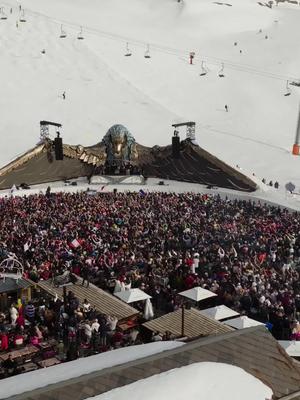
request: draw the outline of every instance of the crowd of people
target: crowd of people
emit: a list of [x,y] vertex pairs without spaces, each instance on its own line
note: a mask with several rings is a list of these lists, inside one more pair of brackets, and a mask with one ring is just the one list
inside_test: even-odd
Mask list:
[[101,314],[85,299],[81,306],[78,299],[70,289],[64,302],[57,298],[42,297],[36,298],[25,305],[20,301],[16,304],[12,303],[7,313],[0,313],[0,347],[2,352],[8,352],[8,358],[3,361],[0,370],[0,378],[22,373],[24,369],[22,363],[17,363],[12,356],[12,352],[29,345],[35,346],[40,350],[33,354],[32,360],[38,365],[42,359],[48,359],[55,356],[57,362],[72,361],[80,357],[134,344],[140,343],[139,331],[134,327],[125,333],[117,329],[118,318],[114,316]]
[[[300,284],[299,280],[300,262],[300,218],[298,214],[278,207],[246,201],[222,199],[218,196],[188,193],[141,193],[52,193],[0,199],[0,260],[13,256],[24,266],[24,275],[34,281],[52,279],[69,273],[83,277],[83,284],[92,282],[101,288],[112,292],[116,283],[141,289],[152,296],[152,302],[157,315],[174,311],[180,306],[179,292],[197,285],[217,293],[215,304],[223,304],[266,324],[277,339],[291,339],[300,340]],[[55,335],[58,341],[68,344],[67,359],[75,359],[78,353],[78,343],[84,344],[97,350],[135,343],[140,334],[135,328],[125,338],[117,328],[116,317],[98,314],[87,301],[81,306],[71,291],[65,304],[56,299],[23,306],[24,311],[20,312],[14,304],[0,319],[1,330],[7,317],[21,336],[28,322],[28,340]]]

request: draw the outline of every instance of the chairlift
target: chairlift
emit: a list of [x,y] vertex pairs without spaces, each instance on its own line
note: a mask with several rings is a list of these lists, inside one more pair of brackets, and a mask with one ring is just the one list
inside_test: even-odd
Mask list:
[[289,81],[287,79],[286,86],[286,93],[283,95],[286,97],[291,95],[291,90],[289,85]]
[[1,11],[0,15],[1,15],[0,19],[2,20],[6,20],[7,18],[6,13],[5,15],[4,9],[5,8],[1,7]]
[[61,25],[61,32],[59,37],[62,38],[66,38],[67,36],[66,32],[63,30],[63,25]]
[[147,44],[146,50],[144,54],[144,58],[149,59],[151,58],[150,53],[150,46],[151,45]]
[[21,21],[19,22],[26,22],[25,14],[25,10],[23,8],[22,13],[19,20]]
[[125,56],[127,57],[132,55],[132,53],[129,48],[129,44],[127,41],[126,46],[126,51]]
[[221,78],[225,77],[224,72],[223,74],[224,68],[224,63],[222,63],[221,69],[218,74],[219,77]]
[[204,61],[202,61],[201,64],[201,73],[198,75],[203,76],[205,76],[206,75],[208,71],[207,70],[204,66]]
[[80,31],[77,37],[78,40],[83,40],[84,39],[83,34],[82,27],[80,27]]

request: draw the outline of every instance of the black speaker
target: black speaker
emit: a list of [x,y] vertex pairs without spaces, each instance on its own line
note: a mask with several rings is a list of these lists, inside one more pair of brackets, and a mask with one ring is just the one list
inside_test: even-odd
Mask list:
[[172,152],[173,158],[177,158],[177,160],[180,156],[180,137],[178,136],[173,136],[172,139]]
[[64,157],[63,152],[63,145],[62,138],[58,137],[57,136],[54,140],[54,142],[55,156],[56,160],[63,160]]
[[117,194],[117,188],[114,188],[113,191],[114,194]]

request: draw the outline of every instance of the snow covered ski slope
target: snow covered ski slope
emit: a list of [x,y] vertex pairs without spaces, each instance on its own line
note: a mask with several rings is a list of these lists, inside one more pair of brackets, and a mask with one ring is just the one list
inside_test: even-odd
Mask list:
[[[171,143],[171,123],[194,119],[197,124],[197,140],[201,146],[232,165],[238,165],[262,178],[278,180],[282,185],[291,180],[300,187],[300,158],[291,155],[296,128],[300,89],[286,82],[300,80],[300,6],[295,4],[281,3],[271,9],[260,5],[255,0],[228,0],[227,4],[206,0],[185,0],[179,3],[174,0],[10,0],[0,2],[7,19],[0,19],[0,166],[32,146],[39,140],[39,120],[45,119],[62,123],[64,142],[88,145],[99,141],[111,125],[120,123],[128,127],[139,143],[149,145]],[[195,51],[194,65],[189,65],[189,51]],[[60,39],[61,25],[67,36]],[[148,44],[150,58],[144,57]],[[79,32],[85,39],[78,40]],[[230,111],[225,111],[225,103]],[[128,50],[132,55],[126,57]],[[219,77],[221,70],[224,77]]]

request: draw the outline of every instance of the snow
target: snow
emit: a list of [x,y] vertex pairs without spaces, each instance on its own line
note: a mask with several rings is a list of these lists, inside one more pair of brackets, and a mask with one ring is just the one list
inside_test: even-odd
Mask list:
[[[258,177],[280,182],[281,186],[290,180],[300,187],[299,167],[300,159],[291,153],[296,127],[300,89],[291,85],[292,95],[284,97],[286,81],[299,79],[300,56],[298,39],[300,31],[299,17],[300,9],[298,5],[281,3],[271,9],[259,5],[256,0],[230,0],[231,6],[219,5],[210,0],[185,0],[180,3],[174,0],[88,0],[45,0],[5,0],[2,4],[9,19],[0,21],[1,86],[0,166],[36,144],[39,136],[39,121],[43,119],[63,123],[63,138],[66,143],[89,145],[99,142],[112,124],[123,123],[142,145],[165,145],[171,142],[171,124],[188,120],[196,121],[197,140],[200,145],[231,165],[237,164],[250,174],[255,173]],[[19,3],[24,7],[27,22],[17,25]],[[188,65],[188,53],[195,50],[195,65]],[[199,77],[202,60],[209,71],[206,76]],[[147,43],[150,43],[151,60],[143,57]],[[133,53],[132,57],[124,57],[127,40]],[[59,39],[61,23],[68,35],[66,39]],[[81,25],[85,40],[76,40]],[[217,77],[223,62],[225,78]],[[226,103],[230,107],[227,114],[223,108]],[[61,95],[66,90],[66,101]]]
[[285,350],[289,356],[294,357],[300,357],[300,342],[298,341],[281,341],[279,340],[278,342]]
[[173,400],[182,400],[183,397],[189,400],[241,400],[262,400],[271,399],[272,395],[271,389],[256,378],[246,372],[242,369],[228,364],[207,362],[193,364],[165,372],[110,391],[87,400],[126,400],[130,398],[132,400],[150,400],[154,399]]
[[159,342],[127,347],[76,360],[71,362],[59,364],[45,369],[41,369],[1,380],[1,384],[0,399],[5,398],[40,388],[63,381],[107,368],[122,364],[145,357],[182,346],[183,343],[173,341],[171,342]]

